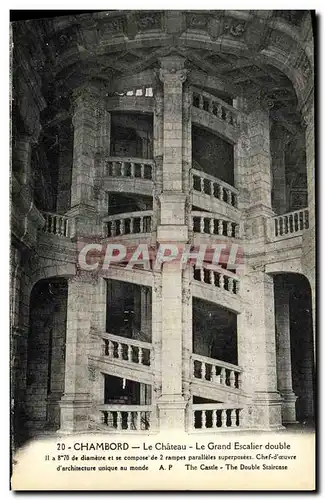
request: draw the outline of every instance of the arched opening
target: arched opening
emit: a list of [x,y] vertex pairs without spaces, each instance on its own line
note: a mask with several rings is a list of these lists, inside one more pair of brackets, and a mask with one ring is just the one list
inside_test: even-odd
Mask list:
[[311,291],[308,280],[302,275],[291,273],[282,273],[274,276],[275,317],[276,331],[277,373],[278,389],[283,399],[282,406],[282,414],[283,424],[287,426],[299,423],[305,426],[313,426],[315,415],[315,378],[312,321]]
[[29,333],[28,337],[27,356],[25,413],[24,437],[28,438],[40,432],[59,430],[60,422],[59,402],[64,390],[66,329],[68,286],[66,278],[51,278],[38,281],[31,292],[30,305]]

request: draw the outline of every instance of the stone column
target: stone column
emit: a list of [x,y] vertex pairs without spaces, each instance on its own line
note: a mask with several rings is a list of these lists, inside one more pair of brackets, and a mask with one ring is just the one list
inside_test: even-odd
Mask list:
[[239,201],[239,209],[246,209],[246,232],[248,237],[264,241],[265,233],[265,219],[273,215],[271,203],[271,188],[272,184],[271,169],[270,136],[270,128],[269,111],[267,103],[264,98],[256,88],[256,93],[245,99],[237,99],[237,106],[245,115],[245,119],[241,127],[241,136],[235,148],[234,175],[235,181],[235,186],[240,190]]
[[91,346],[90,332],[91,328],[93,309],[93,298],[97,281],[93,281],[91,273],[81,272],[77,276],[68,280],[68,293],[67,316],[65,368],[65,380],[64,395],[61,400],[60,404],[61,416],[61,433],[69,433],[77,431],[87,431],[89,427],[89,416],[92,403],[91,399],[89,379],[89,368],[88,356]]
[[95,167],[95,197],[97,201],[97,210],[100,217],[107,215],[108,209],[108,193],[103,188],[102,178],[103,170],[100,170],[100,166],[104,164],[106,158],[110,156],[111,142],[111,113],[106,110],[104,97],[102,95],[98,103],[97,116],[96,149],[96,159],[97,159]]
[[291,350],[290,333],[290,320],[289,297],[289,291],[286,287],[284,280],[280,277],[275,280],[275,313],[276,335],[277,372],[278,390],[283,399],[282,406],[282,423],[296,423],[296,409],[295,404],[297,398],[293,391],[292,384]]
[[102,231],[100,220],[97,213],[97,202],[95,198],[94,182],[95,176],[95,163],[97,128],[97,117],[100,98],[100,94],[98,89],[86,85],[83,87],[79,88],[74,91],[73,100],[73,116],[72,120],[74,128],[73,161],[71,189],[71,208],[68,213],[71,220],[71,226],[72,236],[94,236],[101,235]]
[[273,208],[276,214],[280,215],[288,211],[287,194],[287,190],[285,156],[286,149],[289,139],[289,134],[281,125],[276,122],[272,124],[271,135],[271,146],[272,168],[272,181],[273,203]]
[[304,231],[303,238],[303,253],[302,264],[304,273],[308,279],[311,288],[312,304],[313,338],[314,344],[314,360],[316,360],[316,355],[315,351],[316,345],[315,331],[316,323],[315,319],[316,311],[316,293],[315,258],[316,254],[315,227],[315,142],[314,125],[315,121],[314,112],[314,95],[312,90],[303,108],[303,115],[306,126],[305,132],[306,148],[306,159],[307,181],[308,199],[309,221],[309,225],[308,229]]
[[[157,242],[173,242],[181,248],[188,239],[188,229],[185,217],[185,207],[186,195],[183,191],[183,86],[187,73],[184,67],[184,59],[177,56],[168,56],[161,59],[160,77],[164,85],[163,148],[162,193],[159,198],[160,202],[160,222],[157,233]],[[186,403],[183,396],[183,361],[182,357],[183,353],[182,323],[183,319],[182,300],[182,277],[183,273],[178,262],[163,263],[161,277],[161,306],[162,310],[161,347],[161,396],[158,401],[161,429],[184,429],[185,423],[185,410]]]
[[31,185],[32,181],[31,176],[31,151],[33,139],[31,135],[19,135],[16,139],[14,145],[14,159],[13,157],[14,165],[14,173],[17,179],[21,185]]
[[70,209],[71,193],[71,181],[73,157],[73,142],[72,137],[73,133],[71,129],[71,122],[68,124],[61,124],[59,130],[59,165],[58,180],[57,203],[56,209],[58,213],[64,214]]
[[243,307],[244,311],[237,317],[238,353],[238,364],[243,368],[242,381],[242,390],[252,398],[251,402],[245,410],[244,425],[253,429],[274,430],[281,429],[281,399],[277,391],[276,352],[275,337],[273,278],[261,271],[254,271],[247,267],[245,273],[242,277],[240,285],[241,293],[244,302]]
[[49,378],[50,376],[49,393],[47,399],[47,418],[48,426],[53,429],[58,429],[60,426],[60,411],[59,402],[64,392],[65,364],[65,345],[67,310],[67,285],[56,287],[55,291],[57,295],[55,298],[56,305],[53,313],[52,326],[50,338],[50,361]]

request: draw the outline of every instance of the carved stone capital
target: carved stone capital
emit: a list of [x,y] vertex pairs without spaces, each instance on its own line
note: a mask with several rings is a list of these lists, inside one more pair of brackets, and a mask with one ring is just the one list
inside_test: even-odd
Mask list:
[[177,70],[173,68],[169,69],[165,69],[161,68],[159,72],[159,77],[161,81],[165,84],[170,85],[175,85],[184,83],[187,77],[189,71],[186,69]]

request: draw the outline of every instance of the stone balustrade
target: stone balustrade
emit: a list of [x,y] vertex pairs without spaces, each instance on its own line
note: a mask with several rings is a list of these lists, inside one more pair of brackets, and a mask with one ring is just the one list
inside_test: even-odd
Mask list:
[[270,240],[285,239],[292,236],[297,236],[302,234],[304,230],[308,229],[309,225],[309,212],[307,208],[276,216],[270,219],[268,225],[268,236]]
[[42,227],[43,232],[56,235],[58,236],[69,237],[69,220],[66,216],[58,214],[46,212],[42,212],[42,214],[45,219],[45,224],[43,228]]
[[193,211],[191,212],[192,222],[192,230],[199,233],[203,234],[207,234],[237,238],[241,237],[240,236],[240,228],[239,224],[228,220],[223,220],[217,215],[210,212]]
[[106,430],[117,431],[147,431],[152,429],[152,407],[149,405],[133,405],[105,404],[99,406],[99,410],[101,413],[101,423],[108,428]]
[[191,170],[192,182],[192,187],[194,190],[210,196],[228,204],[234,207],[237,207],[238,195],[238,190],[225,182],[218,179],[200,170],[193,169]]
[[197,379],[219,385],[226,386],[231,388],[240,389],[240,385],[241,381],[240,378],[242,370],[240,367],[222,361],[199,355],[193,354],[191,358],[192,360],[193,377]]
[[190,429],[197,431],[210,431],[214,429],[229,429],[230,431],[243,426],[242,418],[242,408],[237,408],[228,404],[218,403],[213,403],[209,404],[193,404],[190,408],[190,415],[191,419],[190,424]]
[[200,89],[192,86],[193,98],[192,103],[194,107],[198,108],[211,114],[215,116],[229,125],[231,125],[236,128],[239,128],[240,122],[239,118],[240,114],[237,110],[223,101],[219,98]]
[[151,232],[152,223],[152,219],[153,211],[139,211],[137,212],[119,214],[107,216],[103,218],[103,222],[106,223],[106,237],[112,237],[125,235],[130,234],[143,234]]
[[154,176],[154,162],[153,160],[138,158],[114,157],[106,157],[103,162],[103,170],[102,175],[106,177],[117,177],[138,178],[142,179],[153,180]]
[[205,284],[224,290],[235,295],[239,295],[239,280],[236,276],[229,272],[224,271],[223,269],[219,271],[214,270],[203,267],[199,269],[193,268],[193,276],[194,280],[198,281]]
[[102,338],[103,340],[102,349],[102,355],[109,358],[145,366],[150,366],[152,355],[152,344],[133,339],[105,333]]

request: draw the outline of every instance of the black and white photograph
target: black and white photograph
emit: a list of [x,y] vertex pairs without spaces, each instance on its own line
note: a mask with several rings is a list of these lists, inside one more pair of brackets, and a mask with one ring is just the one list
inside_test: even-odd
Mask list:
[[[177,478],[182,476],[184,489],[257,489],[259,479],[243,483],[245,475],[261,473],[262,489],[315,490],[316,341],[315,130],[315,68],[316,12],[307,10],[136,10],[46,11],[17,20],[12,12],[10,27],[10,413],[12,490],[81,489],[85,476],[100,489],[129,490],[128,476],[135,490],[148,489],[149,474],[157,474],[160,489],[181,489]],[[43,446],[38,459],[43,465],[28,472],[28,448]]]

